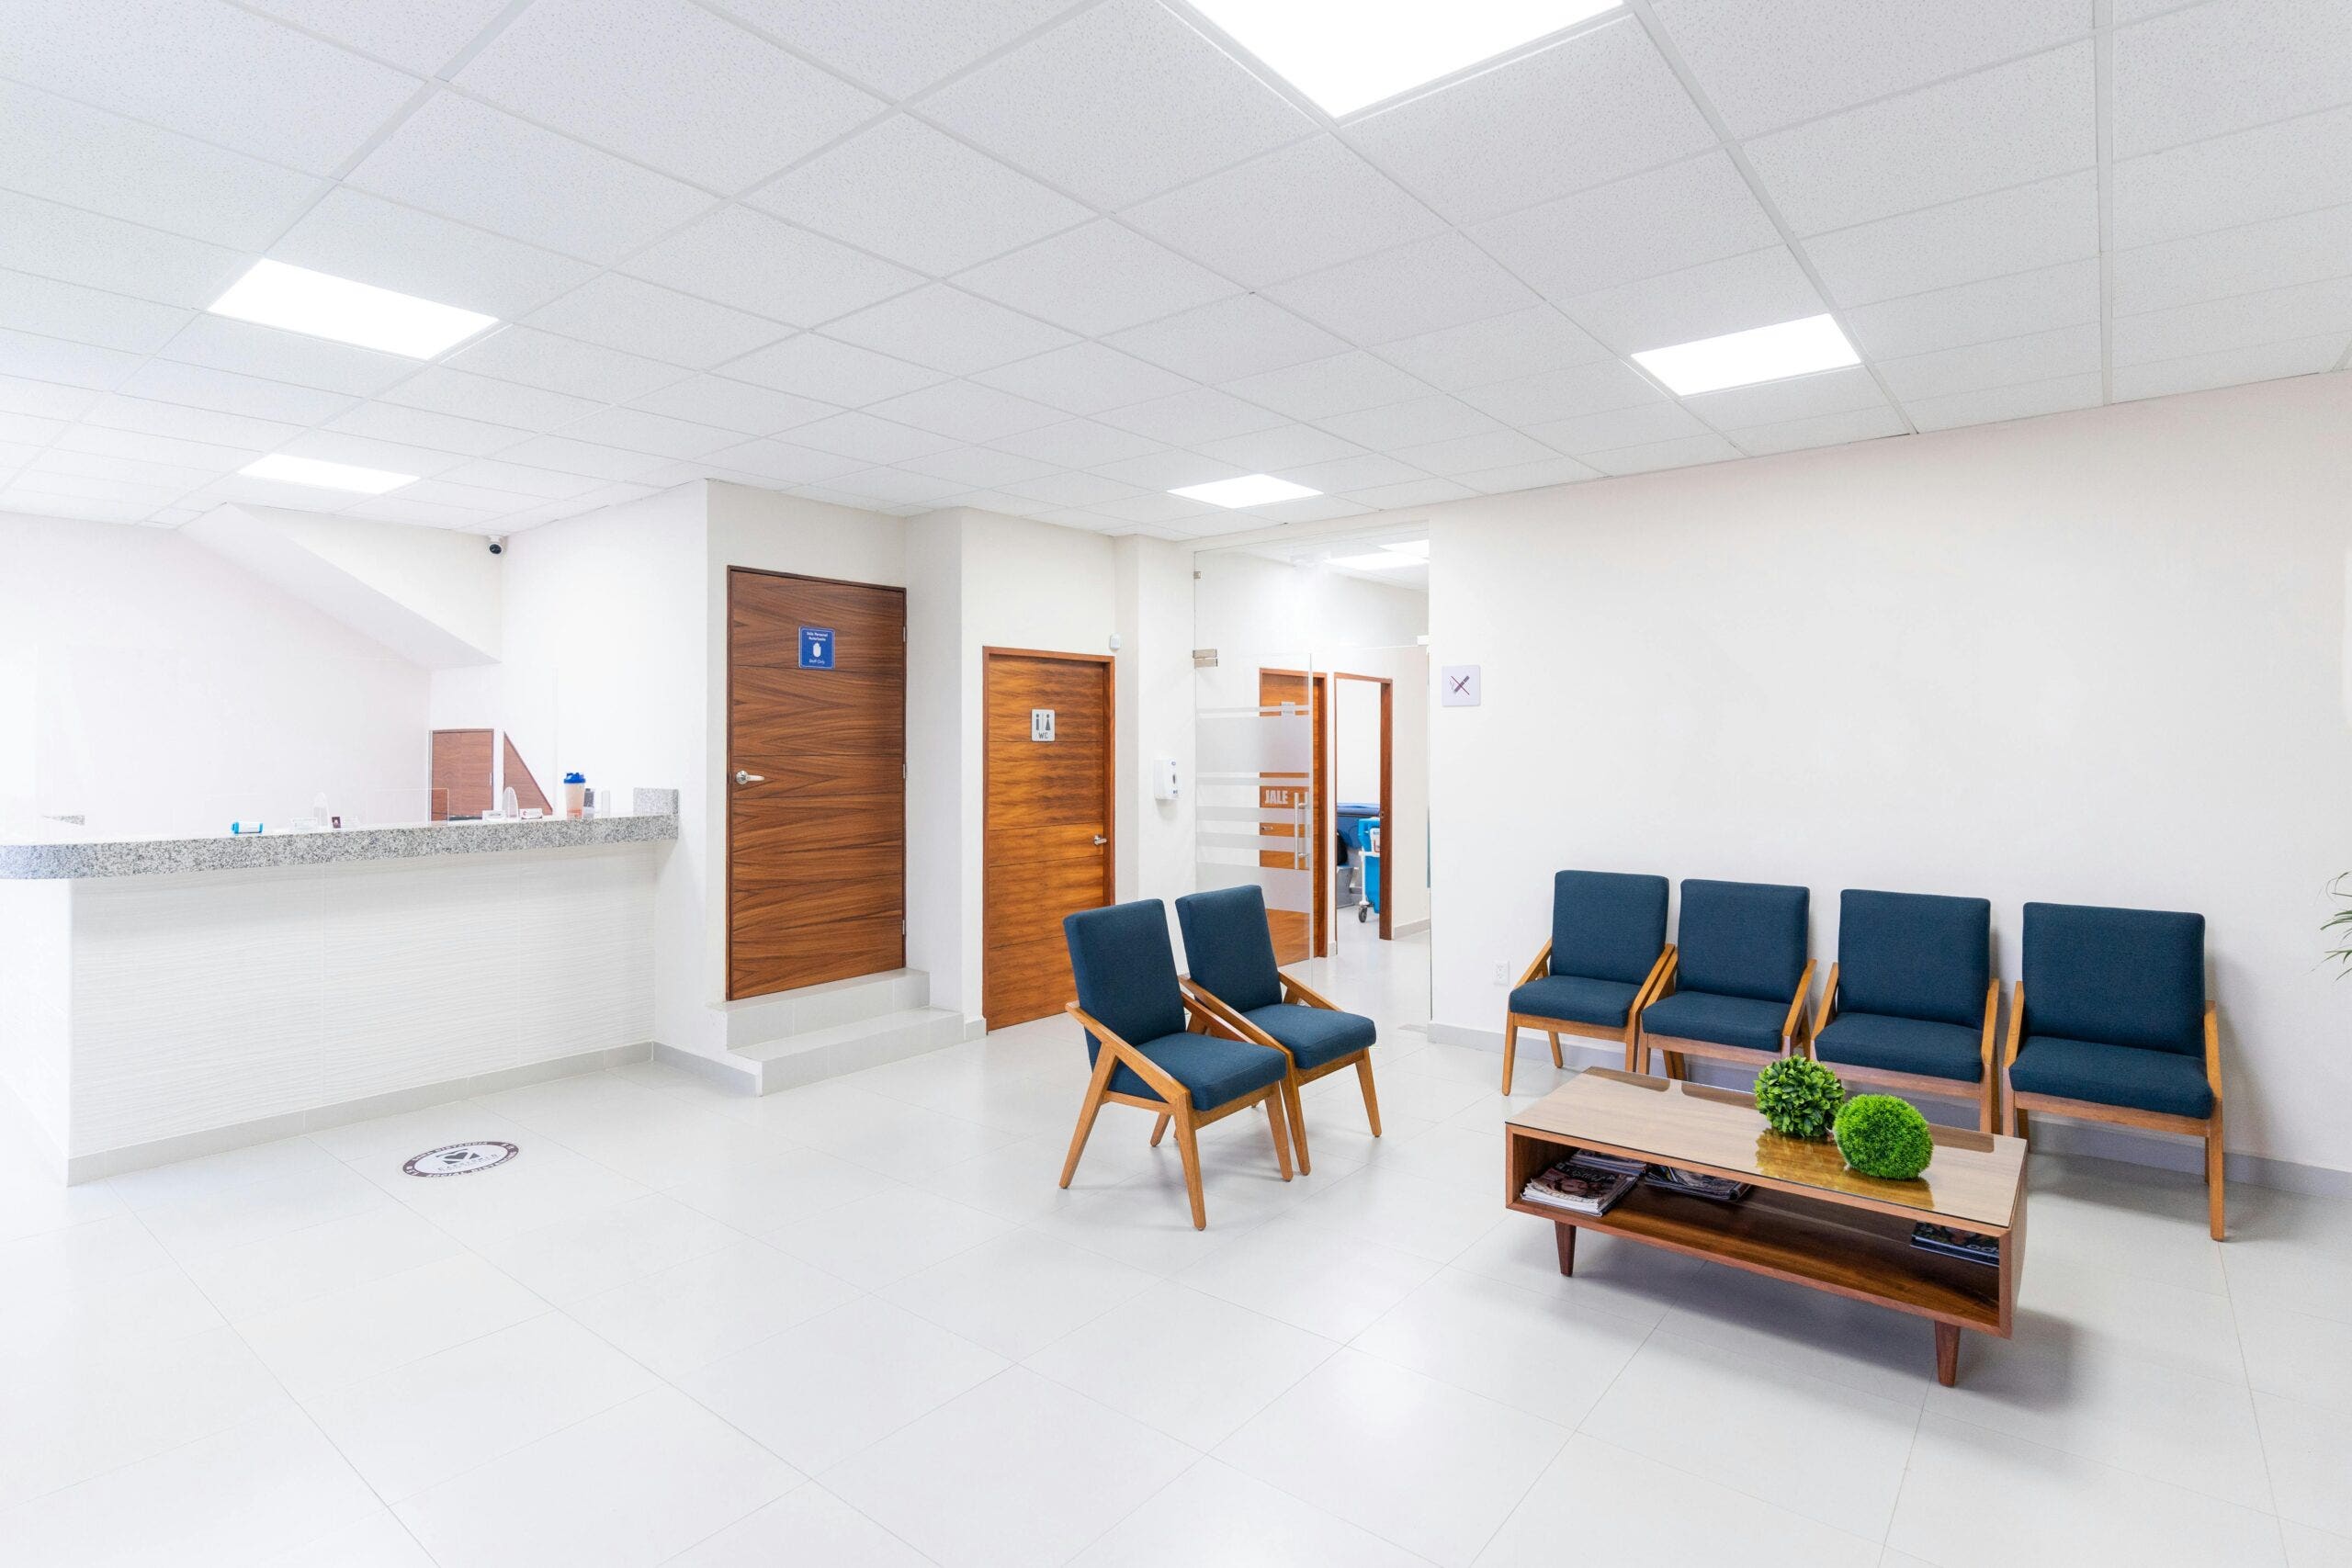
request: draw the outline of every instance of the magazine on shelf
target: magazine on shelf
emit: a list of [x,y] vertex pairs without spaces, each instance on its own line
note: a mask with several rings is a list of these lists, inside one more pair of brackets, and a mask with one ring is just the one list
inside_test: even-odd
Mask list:
[[1999,1262],[1998,1243],[1995,1238],[1937,1224],[1922,1222],[1914,1225],[1912,1245],[1924,1250],[1985,1265],[1996,1266]]
[[1572,1156],[1567,1163],[1593,1169],[1639,1177],[1650,1168],[1639,1157],[1607,1153],[1588,1149],[1580,1149]]
[[1745,1197],[1751,1189],[1751,1184],[1668,1166],[1651,1167],[1645,1178],[1645,1185],[1719,1202],[1732,1202]]
[[1541,1172],[1528,1182],[1521,1194],[1524,1201],[1562,1211],[1597,1216],[1605,1213],[1638,1183],[1639,1175],[1626,1170],[1604,1168],[1586,1163],[1579,1158],[1560,1162]]

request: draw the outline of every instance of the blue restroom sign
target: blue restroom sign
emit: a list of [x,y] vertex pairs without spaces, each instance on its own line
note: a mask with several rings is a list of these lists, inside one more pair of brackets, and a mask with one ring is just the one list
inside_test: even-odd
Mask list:
[[798,666],[809,670],[832,670],[835,666],[835,631],[831,628],[803,626],[799,627],[798,647]]

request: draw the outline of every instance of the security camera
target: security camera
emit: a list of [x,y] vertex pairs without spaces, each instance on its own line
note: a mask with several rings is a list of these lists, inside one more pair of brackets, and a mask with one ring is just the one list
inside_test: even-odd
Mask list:
[[505,536],[491,536],[488,545],[489,552],[494,556],[502,555],[505,547]]

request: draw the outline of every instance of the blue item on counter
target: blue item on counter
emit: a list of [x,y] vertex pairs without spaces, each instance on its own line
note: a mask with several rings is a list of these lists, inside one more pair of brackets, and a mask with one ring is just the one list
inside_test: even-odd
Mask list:
[[241,822],[232,822],[232,836],[258,835],[266,831],[266,822],[258,822],[250,829],[245,828]]

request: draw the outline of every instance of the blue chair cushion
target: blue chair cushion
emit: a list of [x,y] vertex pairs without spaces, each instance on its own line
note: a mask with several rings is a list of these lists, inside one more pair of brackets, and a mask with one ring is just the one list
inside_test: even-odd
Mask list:
[[2211,1115],[2213,1100],[2201,1061],[2171,1050],[2109,1044],[2035,1034],[2027,1038],[2008,1072],[2014,1090],[2199,1119]]
[[[1189,1091],[1194,1110],[1204,1111],[1215,1109],[1283,1079],[1287,1068],[1282,1054],[1258,1044],[1180,1031],[1146,1042],[1133,1042],[1141,1054],[1173,1076]],[[1155,1100],[1163,1097],[1123,1061],[1114,1068],[1108,1086],[1113,1092]]]
[[1555,974],[1529,982],[1511,991],[1508,1005],[1509,1012],[1541,1018],[1569,1021],[1620,1029],[1627,1022],[1627,1014],[1640,988],[1639,984]]
[[2201,1058],[2203,1051],[2204,919],[2193,913],[2028,903],[2023,909],[2022,973],[2030,1033],[2174,1052]]
[[1981,1026],[1974,1029],[1923,1019],[1841,1010],[1814,1041],[1814,1055],[1825,1062],[1981,1084],[1984,1071]]
[[1856,1013],[1885,1015],[1981,1028],[1990,973],[1990,905],[1985,899],[1855,890],[1841,893],[1838,940],[1838,1005]]
[[1281,1003],[1255,1009],[1244,1014],[1248,1021],[1286,1047],[1302,1067],[1315,1068],[1375,1043],[1377,1031],[1372,1019],[1356,1014],[1304,1005]]
[[1790,998],[1776,1001],[1683,990],[1649,1004],[1644,1010],[1642,1024],[1644,1032],[1742,1047],[1778,1055],[1781,1048],[1782,1030],[1793,995],[1793,979]]
[[1550,969],[1553,975],[1627,983],[1637,987],[1649,974],[1665,944],[1669,886],[1664,877],[1570,870],[1555,874]]
[[1716,996],[1779,1002],[1784,1010],[1793,998],[1806,960],[1809,890],[1797,886],[1686,879],[1683,883],[1678,942],[1679,985],[1687,990]]
[[1254,883],[1180,897],[1175,902],[1191,977],[1200,987],[1241,1013],[1277,1004],[1282,1000],[1281,980],[1261,888]]
[[[1078,911],[1067,916],[1063,922],[1080,1006],[1121,1039],[1136,1043],[1183,1032],[1187,1020],[1161,901],[1149,899]],[[1088,1035],[1089,1061],[1093,1060],[1098,1043]]]

